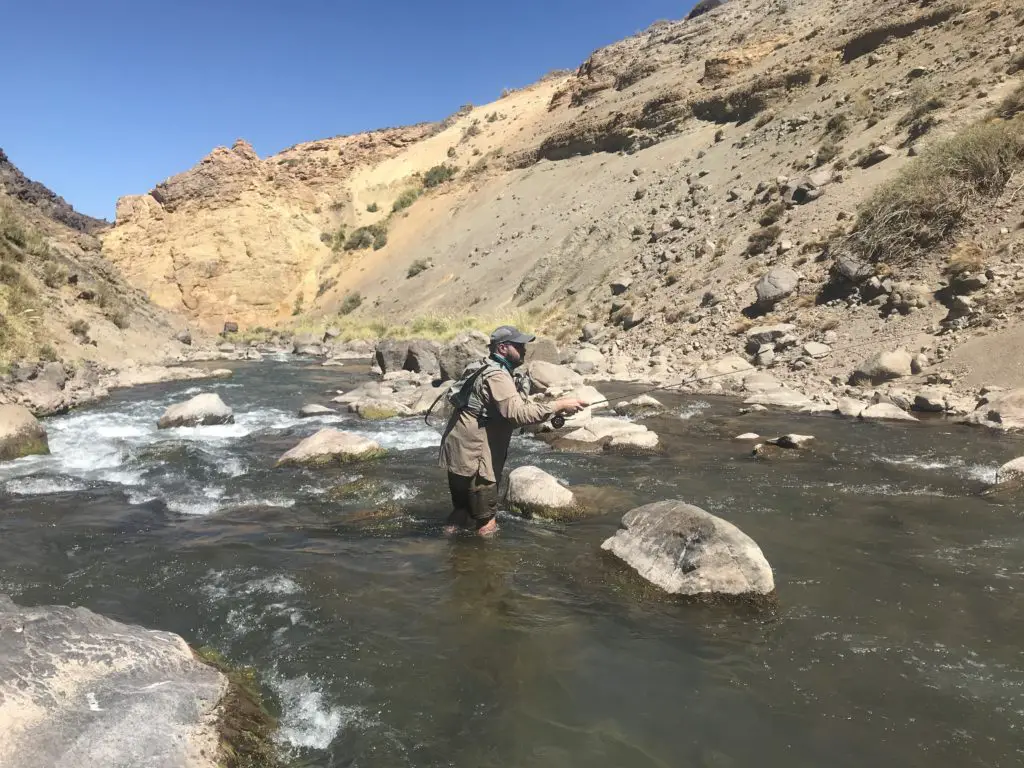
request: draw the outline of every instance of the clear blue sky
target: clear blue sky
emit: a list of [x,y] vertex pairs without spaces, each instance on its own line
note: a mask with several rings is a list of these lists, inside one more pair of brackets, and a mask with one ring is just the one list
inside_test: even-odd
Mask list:
[[348,2],[321,0],[208,0],[134,0],[0,0],[4,63],[0,69],[0,146],[26,175],[44,183],[85,213],[112,219],[117,196],[144,193],[162,179],[191,167],[215,146],[246,137],[262,157],[299,142],[382,127],[441,119],[466,102],[485,103],[497,97],[502,88],[526,85],[553,68],[575,68],[592,50],[638,31],[658,19],[685,17],[694,0],[522,0],[515,2],[405,0]]

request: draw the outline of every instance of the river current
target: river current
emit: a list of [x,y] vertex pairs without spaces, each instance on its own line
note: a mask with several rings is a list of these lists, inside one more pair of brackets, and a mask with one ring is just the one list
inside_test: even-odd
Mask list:
[[[660,435],[667,450],[655,457],[559,453],[526,436],[515,438],[510,465],[535,464],[570,484],[601,487],[601,513],[568,525],[503,518],[501,534],[489,541],[440,534],[448,504],[445,480],[435,465],[437,437],[420,419],[367,423],[347,414],[300,420],[296,410],[365,380],[365,365],[342,369],[278,361],[236,365],[233,379],[158,385],[120,392],[101,404],[46,421],[53,454],[0,465],[0,590],[23,604],[78,604],[119,620],[171,631],[259,670],[282,723],[278,738],[305,766],[599,767],[1014,766],[1024,761],[1024,503],[981,495],[1001,463],[1024,454],[1024,440],[948,424],[856,423],[827,415],[739,414],[735,400],[657,394],[669,412],[645,422]],[[671,497],[687,500],[735,523],[758,542],[774,569],[779,597],[772,605],[684,602],[657,594],[599,548],[628,508]],[[326,424],[366,434],[390,450],[382,461],[327,470],[271,469],[278,455]],[[236,411],[234,425],[156,431],[156,420],[168,405],[207,390],[217,392]],[[793,431],[818,437],[812,453],[756,461],[733,436],[752,431],[768,437]],[[337,486],[361,477],[370,480],[355,497],[337,495]],[[613,398],[641,388],[597,385]]]

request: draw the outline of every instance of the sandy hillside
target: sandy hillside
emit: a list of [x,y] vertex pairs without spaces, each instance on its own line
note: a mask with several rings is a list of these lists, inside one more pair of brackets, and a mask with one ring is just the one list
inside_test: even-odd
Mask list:
[[[897,345],[964,374],[956,349],[982,335],[1012,334],[1019,321],[1017,296],[1023,290],[1020,159],[1012,150],[999,155],[997,182],[956,189],[965,205],[943,213],[937,233],[917,219],[894,241],[879,240],[877,218],[857,219],[885,189],[932,161],[930,152],[978,125],[1018,124],[1006,109],[1020,86],[1024,10],[1019,2],[881,2],[868,5],[814,0],[727,2],[695,18],[663,23],[595,53],[574,74],[556,75],[488,104],[462,110],[444,122],[315,141],[260,160],[245,142],[216,150],[197,166],[143,195],[121,199],[115,225],[103,238],[103,252],[156,303],[215,330],[228,320],[247,326],[319,322],[395,322],[438,312],[488,317],[514,310],[532,313],[542,328],[569,342],[582,330],[610,355],[627,357],[632,367],[673,373],[735,352],[785,378],[846,381],[856,357]],[[752,324],[792,323],[785,346],[759,349],[746,334]],[[844,354],[802,352],[806,342],[823,343]],[[755,286],[767,278],[777,296],[759,301]]]

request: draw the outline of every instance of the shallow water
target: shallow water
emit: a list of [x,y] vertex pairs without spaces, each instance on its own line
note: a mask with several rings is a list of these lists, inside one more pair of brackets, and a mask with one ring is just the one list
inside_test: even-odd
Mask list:
[[[262,671],[283,721],[279,739],[297,756],[314,766],[819,766],[1019,765],[1024,754],[1024,705],[1023,504],[979,496],[1002,461],[1024,454],[1024,441],[951,425],[857,424],[828,416],[738,415],[735,401],[659,395],[673,409],[649,423],[669,449],[660,457],[562,454],[528,438],[516,438],[511,464],[534,463],[570,483],[604,486],[605,513],[568,526],[503,519],[501,536],[489,542],[439,535],[447,504],[445,480],[434,467],[436,436],[419,419],[368,425],[346,415],[299,421],[296,410],[360,380],[357,371],[273,362],[238,365],[233,380],[155,386],[125,391],[99,406],[48,421],[53,455],[0,466],[0,589],[24,604],[80,604],[112,617],[172,631]],[[679,497],[729,519],[758,541],[775,570],[779,601],[772,607],[688,604],[656,595],[598,549],[632,505]],[[373,436],[392,450],[387,459],[370,465],[317,471],[270,469],[276,456],[327,423]],[[156,432],[155,421],[167,405],[199,391],[217,391],[236,412],[235,425]],[[746,432],[816,434],[818,445],[811,455],[756,462],[732,436]],[[381,481],[371,499],[332,500],[330,488],[362,475]],[[628,388],[598,387],[616,396]]]

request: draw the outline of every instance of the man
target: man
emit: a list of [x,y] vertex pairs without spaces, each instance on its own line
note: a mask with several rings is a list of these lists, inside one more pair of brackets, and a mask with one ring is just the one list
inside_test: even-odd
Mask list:
[[490,336],[489,356],[477,372],[464,374],[462,379],[463,405],[455,410],[445,429],[440,450],[439,465],[446,470],[454,509],[448,520],[448,533],[471,525],[479,535],[489,535],[497,530],[496,516],[498,501],[497,492],[512,435],[517,427],[541,423],[557,413],[570,415],[587,406],[583,400],[566,397],[549,404],[531,403],[517,388],[512,372],[525,361],[527,344],[536,338],[510,326],[500,326]]

